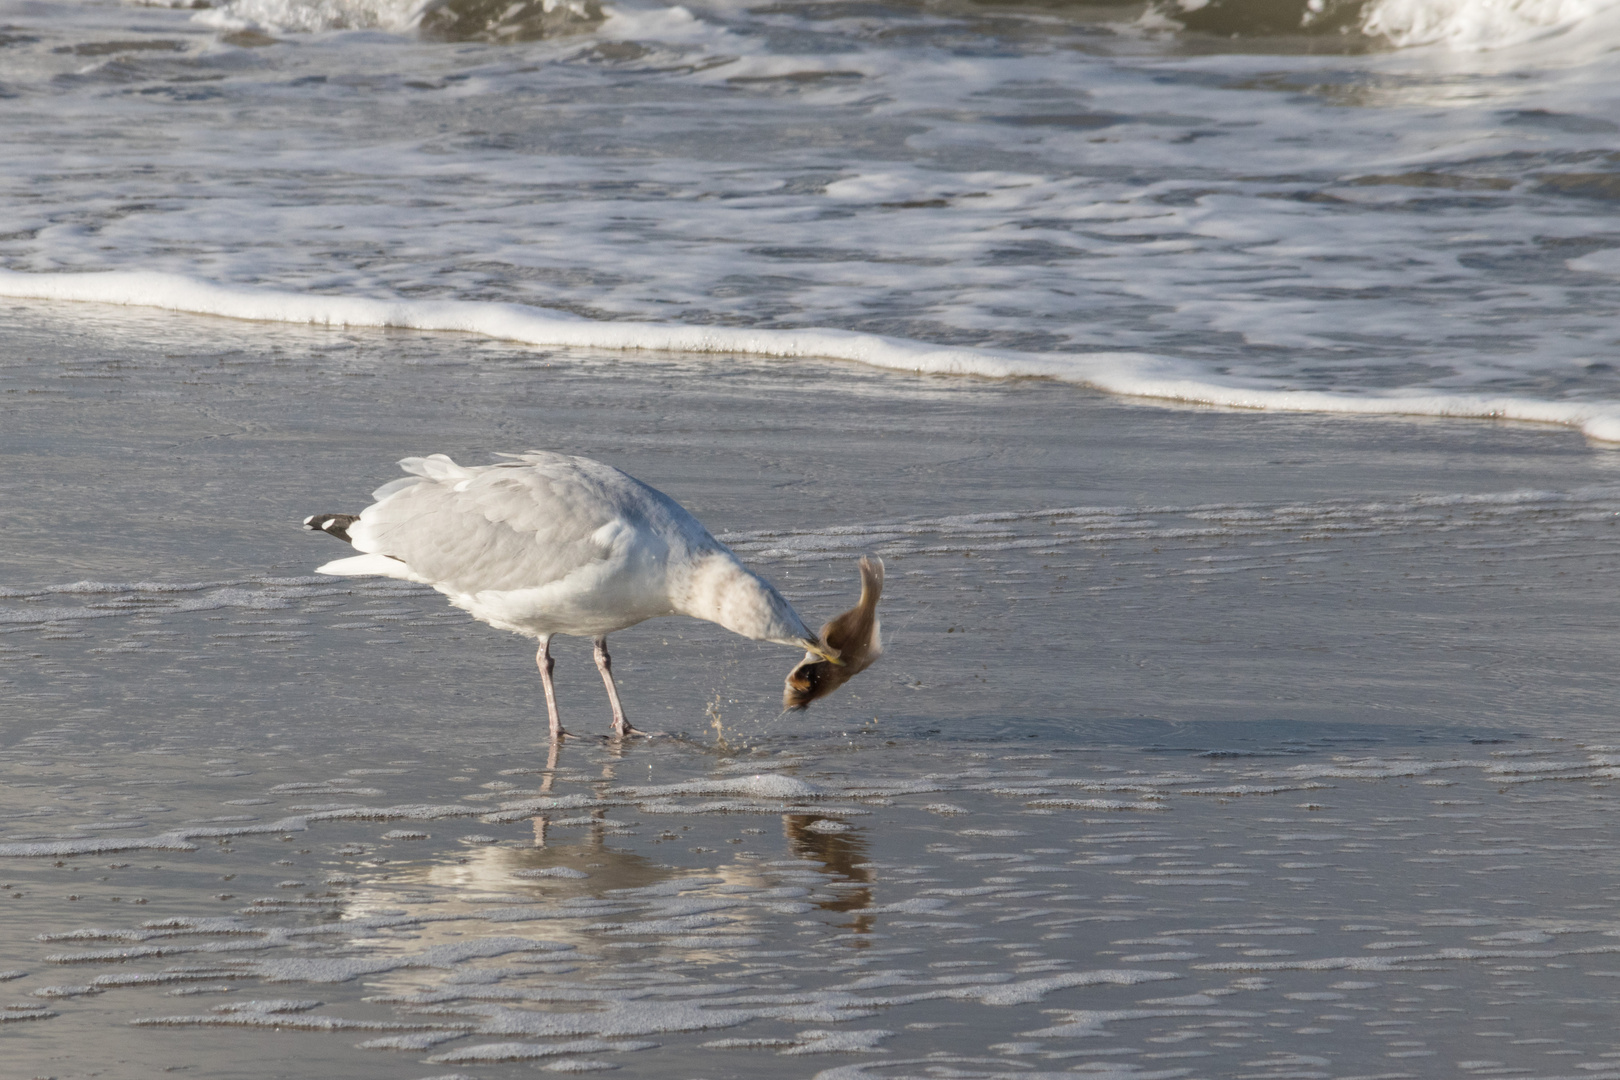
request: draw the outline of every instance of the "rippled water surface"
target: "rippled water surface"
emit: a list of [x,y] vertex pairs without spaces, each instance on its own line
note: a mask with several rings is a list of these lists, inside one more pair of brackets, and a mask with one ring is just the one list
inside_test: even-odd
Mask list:
[[[1162,410],[1045,384],[923,379],[842,366],[538,351],[443,335],[257,327],[177,315],[9,307],[2,327],[6,540],[0,631],[6,738],[0,751],[0,1014],[18,1075],[495,1077],[613,1069],[643,1077],[851,1077],[1610,1076],[1620,946],[1609,832],[1620,747],[1613,711],[1616,622],[1606,598],[1620,499],[1608,455],[1537,427]],[[608,711],[582,642],[558,648],[562,710],[580,737],[549,753],[530,648],[407,584],[312,577],[334,543],[296,527],[305,512],[355,508],[402,452],[446,450],[464,461],[543,440],[619,463],[682,499],[815,619],[848,604],[858,551],[889,563],[885,660],[801,717],[777,715],[778,683],[795,658],[694,622],[654,621],[613,638],[631,719],[673,734],[619,747],[600,741]]]

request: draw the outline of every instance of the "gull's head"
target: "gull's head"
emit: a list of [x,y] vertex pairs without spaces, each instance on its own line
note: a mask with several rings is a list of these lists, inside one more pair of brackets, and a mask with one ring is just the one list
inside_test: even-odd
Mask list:
[[876,660],[882,651],[881,630],[876,610],[883,583],[883,564],[878,559],[861,558],[862,593],[858,605],[824,625],[818,639],[801,639],[807,653],[788,675],[785,682],[783,704],[786,709],[801,710],[817,699],[831,693]]
[[788,674],[785,683],[783,700],[784,708],[797,711],[805,709],[811,702],[835,689],[836,685],[829,673],[836,670],[828,661],[816,659],[815,654],[811,653]]
[[806,638],[799,641],[807,650],[806,660],[820,660],[835,666],[844,666],[845,662],[842,658],[839,650],[823,640]]
[[803,710],[812,701],[830,692],[847,680],[840,670],[849,667],[840,652],[825,641],[806,638],[800,642],[806,649],[806,655],[787,676],[784,692],[784,707],[791,710]]

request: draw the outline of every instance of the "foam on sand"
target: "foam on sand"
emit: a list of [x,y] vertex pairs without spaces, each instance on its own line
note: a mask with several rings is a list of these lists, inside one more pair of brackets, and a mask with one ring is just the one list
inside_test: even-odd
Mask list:
[[700,795],[727,794],[777,799],[819,798],[827,793],[825,789],[794,777],[775,774],[760,774],[743,778],[720,780],[704,780],[665,785],[620,788],[615,793],[628,795],[636,798],[688,794]]
[[1371,415],[1496,419],[1552,424],[1573,428],[1596,440],[1620,443],[1620,403],[1600,401],[1556,401],[1513,396],[1394,390],[1359,393],[1273,389],[1244,380],[1217,380],[1190,362],[1136,352],[1038,353],[957,348],[839,329],[780,329],[598,321],[527,305],[462,301],[407,301],[297,293],[219,285],[180,275],[146,271],[34,274],[0,270],[0,295],[18,298],[115,304],[268,322],[462,332],[540,346],[642,351],[742,354],[790,359],[833,359],[908,372],[1003,378],[1043,378],[1088,386],[1108,393],[1245,409]]

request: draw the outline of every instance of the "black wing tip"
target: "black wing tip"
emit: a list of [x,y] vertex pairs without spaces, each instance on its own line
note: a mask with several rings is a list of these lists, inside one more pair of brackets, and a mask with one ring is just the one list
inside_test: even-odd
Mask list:
[[328,513],[312,515],[304,519],[303,524],[308,530],[324,532],[347,543],[352,542],[348,530],[349,526],[359,519],[359,515]]

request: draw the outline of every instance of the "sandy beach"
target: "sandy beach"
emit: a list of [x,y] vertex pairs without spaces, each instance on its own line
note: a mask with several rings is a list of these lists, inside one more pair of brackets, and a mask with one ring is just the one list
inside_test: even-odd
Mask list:
[[[646,1077],[1037,1077],[1614,1075],[1615,864],[1604,839],[1620,755],[1612,705],[1616,622],[1603,599],[1620,505],[1611,459],[1574,434],[1527,425],[1270,415],[1143,404],[1043,382],[908,376],[845,364],[533,350],[456,335],[294,328],[82,305],[6,304],[0,404],[5,529],[0,654],[8,711],[0,872],[8,1058],[24,1076],[499,1077],[605,1069]],[[879,553],[889,565],[883,662],[804,715],[779,714],[780,681],[795,657],[693,622],[651,622],[614,637],[616,666],[631,719],[678,735],[619,747],[581,737],[550,756],[532,650],[411,585],[312,576],[338,546],[297,526],[307,513],[358,509],[406,453],[446,452],[471,463],[524,448],[564,448],[614,463],[677,497],[814,619],[853,599],[857,554]],[[605,733],[608,715],[584,642],[561,642],[557,676],[570,728]]]

